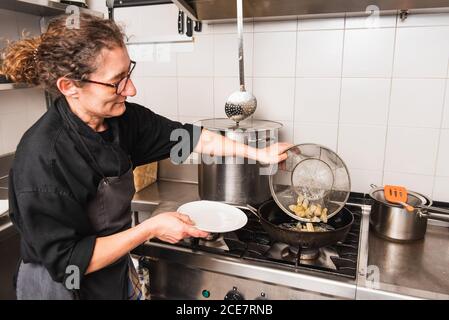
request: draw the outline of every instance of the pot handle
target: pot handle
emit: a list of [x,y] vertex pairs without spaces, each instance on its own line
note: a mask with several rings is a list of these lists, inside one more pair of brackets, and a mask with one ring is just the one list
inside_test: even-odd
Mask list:
[[[430,207],[420,207],[428,212],[424,213],[421,214],[421,215],[432,219],[442,221],[449,222],[449,210],[441,208],[429,206]],[[438,213],[433,213],[435,212],[440,212]]]

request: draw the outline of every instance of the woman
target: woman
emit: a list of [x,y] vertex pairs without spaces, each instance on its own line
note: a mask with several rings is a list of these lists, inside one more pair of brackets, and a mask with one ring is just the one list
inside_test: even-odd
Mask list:
[[[130,59],[124,43],[124,34],[113,22],[82,14],[79,29],[66,27],[66,15],[52,19],[46,32],[37,38],[21,40],[11,44],[6,50],[2,72],[15,81],[41,85],[58,97],[51,107],[24,135],[17,148],[14,163],[10,173],[10,199],[11,217],[22,238],[22,257],[17,276],[17,294],[19,299],[134,299],[138,293],[134,285],[136,274],[129,255],[130,250],[149,239],[155,238],[174,243],[186,237],[207,237],[207,233],[196,229],[188,216],[175,212],[163,213],[147,220],[135,227],[131,227],[130,203],[135,191],[133,183],[132,168],[169,157],[171,148],[178,144],[188,150],[207,154],[244,156],[271,163],[279,162],[287,156],[277,147],[286,148],[284,144],[258,150],[241,145],[205,130],[195,136],[194,125],[171,121],[139,105],[126,102],[126,97],[136,95],[136,89],[130,77],[135,65]],[[184,129],[190,138],[172,142],[169,135],[175,129]],[[72,275],[79,275],[79,288],[76,279]]]

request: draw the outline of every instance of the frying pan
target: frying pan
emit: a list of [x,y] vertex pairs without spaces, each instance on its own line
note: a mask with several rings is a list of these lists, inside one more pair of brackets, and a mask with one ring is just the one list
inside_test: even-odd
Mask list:
[[327,224],[333,230],[308,232],[288,228],[281,226],[292,222],[297,223],[298,221],[286,215],[277,205],[274,200],[269,200],[260,205],[258,210],[248,205],[248,209],[254,213],[258,217],[261,224],[264,229],[273,240],[285,243],[297,247],[312,249],[333,245],[340,241],[344,240],[354,221],[353,213],[346,208],[342,208],[337,214],[328,220]]

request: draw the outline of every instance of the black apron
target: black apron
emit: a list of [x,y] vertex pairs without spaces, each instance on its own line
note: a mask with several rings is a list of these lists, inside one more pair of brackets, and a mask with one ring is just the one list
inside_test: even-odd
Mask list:
[[[17,299],[56,299],[60,300],[85,299],[139,299],[139,291],[137,273],[133,265],[129,253],[112,264],[92,273],[85,275],[78,290],[68,290],[63,283],[55,282],[43,265],[34,263],[21,263],[19,269],[17,277]],[[99,165],[82,139],[65,110],[60,109],[60,113],[70,126],[77,136],[81,144],[94,165],[96,171],[103,177],[98,185],[96,196],[88,203],[87,212],[92,226],[98,237],[106,236],[129,229],[132,223],[131,212],[131,201],[135,192],[133,173],[131,161],[129,170],[121,176],[105,177]]]

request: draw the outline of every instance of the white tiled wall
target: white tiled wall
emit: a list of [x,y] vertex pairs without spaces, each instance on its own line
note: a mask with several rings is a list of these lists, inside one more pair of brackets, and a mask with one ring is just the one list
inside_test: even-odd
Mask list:
[[[19,141],[25,131],[45,112],[46,108],[45,98],[43,90],[32,88],[34,89],[25,89],[0,91],[0,155],[12,152],[14,152]],[[0,49],[5,46],[7,40],[17,40],[22,34],[29,35],[40,35],[39,17],[0,9]]]
[[[411,189],[428,195],[437,200],[449,202],[449,14],[412,14],[403,22],[395,16],[381,16],[376,26],[359,17],[307,19],[270,22],[245,21],[244,28],[246,85],[258,99],[256,117],[284,123],[281,138],[295,143],[312,142],[323,144],[337,151],[350,168],[353,191],[366,192],[371,184],[404,184]],[[228,95],[238,88],[237,43],[235,24],[207,25],[205,33],[194,34],[195,41],[187,52],[172,52],[173,60],[164,64],[138,64],[141,79],[137,79],[140,91],[136,99],[167,116],[184,121],[224,116],[224,104]],[[143,14],[141,8],[117,14],[124,21],[132,24],[139,23],[138,15],[145,15],[145,20],[165,18],[175,25],[177,10],[172,4],[153,9],[149,6]],[[151,24],[143,22],[136,27],[149,32],[159,32]]]

